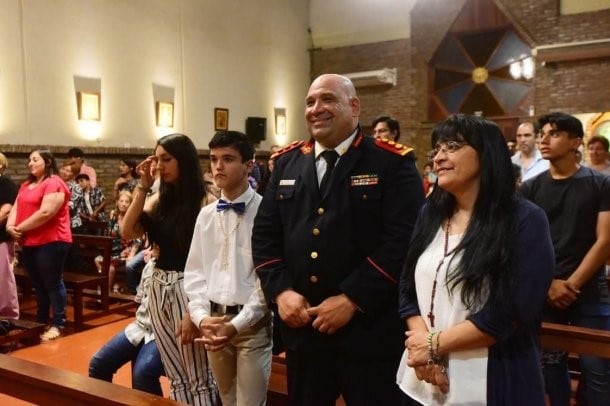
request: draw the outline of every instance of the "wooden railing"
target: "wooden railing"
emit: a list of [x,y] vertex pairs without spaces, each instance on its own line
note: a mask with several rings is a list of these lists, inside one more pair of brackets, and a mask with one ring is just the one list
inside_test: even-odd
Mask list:
[[13,397],[42,406],[51,405],[73,406],[96,405],[180,405],[180,403],[165,398],[85,376],[74,372],[59,369],[25,360],[0,353],[0,392]]

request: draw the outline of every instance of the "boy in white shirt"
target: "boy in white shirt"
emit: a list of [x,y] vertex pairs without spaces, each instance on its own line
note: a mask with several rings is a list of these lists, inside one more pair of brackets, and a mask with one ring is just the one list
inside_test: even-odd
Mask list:
[[249,186],[248,175],[251,169],[254,150],[244,134],[233,131],[217,132],[209,143],[211,167],[215,182],[221,190],[221,198],[216,203],[205,206],[198,216],[184,274],[184,287],[189,299],[189,312],[192,320],[200,329],[210,364],[218,385],[223,405],[265,405],[272,358],[272,330],[270,313],[254,269],[251,252],[251,236],[254,219],[262,198]]

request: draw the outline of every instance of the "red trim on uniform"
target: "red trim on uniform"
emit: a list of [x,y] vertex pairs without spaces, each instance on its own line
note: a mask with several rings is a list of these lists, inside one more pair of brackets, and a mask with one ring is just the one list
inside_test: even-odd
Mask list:
[[358,135],[357,135],[352,143],[352,146],[357,147],[359,146],[362,141],[364,137],[364,136],[362,132],[363,131],[359,131]]
[[301,152],[304,154],[308,154],[312,152],[314,147],[314,142],[311,140],[309,140],[309,141],[303,144],[300,148]]
[[393,277],[386,272],[374,262],[373,261],[370,257],[366,257],[367,261],[379,272],[385,277],[391,281],[392,282],[396,284],[398,283]]
[[269,265],[273,263],[280,262],[284,260],[281,258],[275,258],[277,259],[272,259],[262,263],[259,266],[255,267],[255,271],[262,267]]

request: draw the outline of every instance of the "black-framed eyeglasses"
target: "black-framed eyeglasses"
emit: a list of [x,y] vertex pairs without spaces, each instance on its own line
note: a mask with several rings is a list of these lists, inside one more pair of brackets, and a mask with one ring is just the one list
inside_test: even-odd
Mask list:
[[435,157],[439,152],[451,154],[457,151],[467,144],[466,142],[450,141],[445,142],[437,144],[436,147],[428,152],[428,158],[431,159]]

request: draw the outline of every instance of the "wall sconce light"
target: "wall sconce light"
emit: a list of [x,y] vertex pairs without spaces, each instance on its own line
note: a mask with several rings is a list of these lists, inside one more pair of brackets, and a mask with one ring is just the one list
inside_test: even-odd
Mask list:
[[534,77],[535,69],[535,65],[532,57],[529,56],[519,61],[514,62],[509,65],[509,72],[513,79],[517,80],[522,78],[528,80],[532,79]]
[[77,92],[77,102],[78,116],[79,120],[96,121],[100,121],[101,116],[100,93],[88,92]]
[[281,136],[286,135],[286,112],[284,108],[276,108],[274,109],[275,113],[275,133],[276,135]]
[[157,127],[173,127],[174,123],[174,102],[165,102],[157,101],[156,104],[156,123]]

